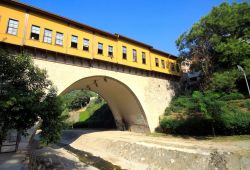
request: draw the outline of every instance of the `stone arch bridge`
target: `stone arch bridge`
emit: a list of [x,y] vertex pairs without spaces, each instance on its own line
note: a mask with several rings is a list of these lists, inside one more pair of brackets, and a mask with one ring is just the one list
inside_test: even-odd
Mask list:
[[85,89],[93,91],[97,93],[105,99],[109,106],[113,114],[118,129],[122,129],[124,120],[128,124],[129,130],[137,132],[153,132],[159,124],[159,116],[164,113],[165,108],[168,106],[174,94],[174,90],[177,85],[176,80],[170,77],[166,77],[166,75],[149,74],[139,70],[133,70],[133,69],[96,61],[86,64],[81,63],[81,61],[67,56],[68,61],[62,56],[44,56],[40,54],[34,55],[34,63],[39,67],[46,70],[49,78],[58,89],[58,94],[64,94],[73,90],[81,89]]

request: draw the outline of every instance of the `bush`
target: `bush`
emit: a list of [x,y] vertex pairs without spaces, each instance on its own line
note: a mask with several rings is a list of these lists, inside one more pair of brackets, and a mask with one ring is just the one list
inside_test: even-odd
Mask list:
[[240,134],[250,134],[250,112],[241,111],[240,109],[228,106],[225,110],[221,115],[220,123],[223,124],[224,128],[223,134],[231,135]]
[[179,112],[185,113],[190,109],[194,108],[194,104],[191,99],[191,97],[181,96],[179,97],[177,97],[172,100],[169,107],[165,109],[165,115],[168,115],[172,113],[170,112],[177,112],[181,113]]
[[168,119],[169,118],[165,118],[160,121],[160,125],[163,131],[167,133],[171,133],[174,134],[178,132],[176,131],[179,126],[181,125],[182,121],[180,120],[170,118]]
[[207,119],[203,117],[198,116],[196,117],[189,117],[185,119],[178,119],[180,120],[169,118],[165,118],[160,121],[160,124],[162,132],[166,133],[182,135],[192,135],[201,136],[210,134],[211,135],[213,134],[212,125],[212,123],[210,119]]
[[[170,133],[174,134],[195,135],[211,135],[218,134],[223,135],[246,134],[250,134],[250,101],[248,100],[244,102],[243,107],[239,105],[239,102],[233,102],[230,100],[242,99],[243,95],[239,93],[222,94],[217,92],[209,91],[202,92],[198,91],[194,91],[192,95],[187,97],[183,96],[178,97],[173,100],[169,108],[165,110],[165,115],[168,115],[161,120],[160,121],[160,126],[164,133]],[[244,108],[248,108],[247,112]]]
[[96,95],[92,92],[84,90],[76,90],[71,92],[70,92],[62,96],[62,98],[66,106],[69,110],[79,109],[86,106],[89,102],[90,101],[90,97],[94,96]]
[[249,110],[250,112],[250,100],[247,100],[243,105],[243,107]]
[[86,96],[80,96],[76,98],[70,103],[69,109],[70,108],[71,110],[78,109],[79,109],[86,106],[89,102],[90,101],[90,97]]
[[226,94],[221,97],[220,100],[226,101],[233,100],[237,100],[244,99],[244,95],[243,94],[234,92],[235,93]]

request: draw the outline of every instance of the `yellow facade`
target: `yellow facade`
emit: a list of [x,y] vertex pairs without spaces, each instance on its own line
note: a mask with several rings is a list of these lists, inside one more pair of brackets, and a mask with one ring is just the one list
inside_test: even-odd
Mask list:
[[[135,67],[143,69],[150,70],[150,62],[149,49],[144,48],[146,47],[141,47],[135,44],[128,42],[127,42],[123,40],[118,40],[118,53],[117,57],[118,63],[123,65]],[[126,47],[127,51],[127,59],[123,59],[122,52],[122,47]],[[133,49],[136,50],[137,57],[137,61],[135,63],[133,60]],[[143,64],[142,61],[142,52],[144,52],[146,57],[146,64]]]
[[[175,57],[166,53],[159,53],[151,47],[136,41],[124,38],[121,38],[117,35],[112,34],[90,27],[84,25],[80,26],[74,21],[72,21],[26,5],[18,2],[12,2],[11,4],[0,2],[0,42],[4,42],[21,46],[27,46],[65,54],[85,58],[87,59],[100,60],[104,61],[141,69],[154,71],[172,75],[181,75],[176,68],[176,61]],[[10,19],[18,21],[18,27],[16,35],[10,35],[7,30],[9,27],[9,21]],[[32,26],[36,26],[40,28],[39,39],[31,38]],[[62,44],[58,45],[56,42],[56,34],[59,33],[63,35]],[[45,29],[51,31],[49,43],[45,41]],[[72,36],[77,36],[77,46],[72,46]],[[83,50],[84,39],[88,39],[88,50]],[[98,54],[98,43],[102,43],[102,54]],[[126,47],[126,58],[123,57],[123,47]],[[157,67],[155,58],[158,58],[159,62]],[[136,61],[135,58],[133,53],[136,53]],[[170,66],[174,65],[175,69]]]
[[[94,59],[96,59],[111,62],[113,63],[117,63],[117,40],[113,38],[114,39],[98,34],[94,34],[93,39],[93,51],[94,51],[93,55]],[[98,43],[104,44],[103,45],[103,54],[98,54]],[[112,46],[113,48],[113,56],[108,56],[108,46]]]
[[[169,58],[167,58],[155,52],[152,52],[151,55],[151,69],[154,71],[170,74],[179,75],[179,72],[178,74],[177,69],[176,60]],[[157,65],[156,61],[158,60],[158,65]]]
[[[8,6],[5,6],[1,4],[0,7],[0,41],[12,44],[22,45],[23,31],[24,27],[25,15],[24,10]],[[9,20],[10,19],[14,19],[19,21],[18,31],[16,36],[8,34],[7,33],[7,27]]]

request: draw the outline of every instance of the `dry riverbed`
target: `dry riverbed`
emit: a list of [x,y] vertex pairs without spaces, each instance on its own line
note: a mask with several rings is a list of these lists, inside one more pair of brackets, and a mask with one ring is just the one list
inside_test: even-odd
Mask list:
[[[238,170],[236,169],[246,170],[250,169],[250,136],[233,138],[232,137],[214,138],[199,138],[164,136],[152,134],[149,135],[130,132],[114,131],[79,130],[67,130],[63,132],[63,137],[57,149],[61,149],[68,154],[73,155],[77,161],[94,168],[101,169],[130,169],[139,170],[162,169],[175,169],[177,170],[186,169],[204,170],[217,169],[221,170],[226,169]],[[71,169],[85,169],[79,167]],[[67,159],[67,154],[63,158]]]

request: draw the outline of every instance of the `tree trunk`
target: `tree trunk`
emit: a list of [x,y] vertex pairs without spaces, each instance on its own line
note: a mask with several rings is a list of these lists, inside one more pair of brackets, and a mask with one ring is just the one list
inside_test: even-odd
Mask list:
[[214,138],[216,136],[214,127],[214,123],[212,122],[211,126],[212,124],[212,131]]
[[21,134],[18,130],[17,135],[16,142],[16,146],[15,150],[17,153],[19,146],[19,144],[21,140]]

